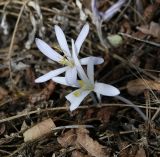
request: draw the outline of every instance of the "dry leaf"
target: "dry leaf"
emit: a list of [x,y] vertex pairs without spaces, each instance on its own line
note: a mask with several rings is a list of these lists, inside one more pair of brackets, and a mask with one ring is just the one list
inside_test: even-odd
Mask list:
[[75,144],[76,138],[77,137],[75,133],[74,134],[74,130],[70,130],[68,131],[62,135],[62,136],[57,138],[58,143],[62,145],[61,146],[66,148],[67,147]]
[[142,27],[137,27],[137,29],[141,31],[143,33],[148,35],[152,35],[152,36],[160,39],[160,25],[157,23],[153,22],[152,21],[148,27],[148,25],[140,26]]
[[47,134],[51,133],[53,127],[54,128],[56,127],[54,123],[51,118],[48,119],[43,121],[34,126],[23,133],[24,139],[25,142],[35,140]]
[[[95,141],[88,135],[89,131],[84,128],[78,128],[80,129],[71,130],[66,132],[62,137],[58,137],[57,140],[63,147],[74,146],[75,148],[75,146],[79,149],[83,147],[89,154],[90,155],[94,157],[107,157],[107,155],[103,148],[104,148],[103,146],[96,141]],[[111,151],[106,152],[109,154],[110,152]]]
[[141,79],[137,79],[135,80],[130,81],[127,83],[127,87],[126,87],[128,91],[128,93],[134,96],[138,95],[144,92],[144,90],[148,89],[149,90],[160,90],[160,83],[150,80]]
[[76,130],[77,136],[77,138],[76,143],[85,149],[91,156],[96,157],[106,157],[108,156],[105,152],[103,148],[104,148],[103,146],[96,141],[95,141],[88,135],[89,131],[84,128],[80,128]]
[[138,153],[134,156],[137,157],[146,157],[146,154],[144,149],[142,148],[141,148],[136,152]]
[[153,18],[155,14],[155,13],[159,7],[159,4],[155,3],[153,4],[151,4],[145,8],[143,15],[143,18],[146,23],[150,22]]

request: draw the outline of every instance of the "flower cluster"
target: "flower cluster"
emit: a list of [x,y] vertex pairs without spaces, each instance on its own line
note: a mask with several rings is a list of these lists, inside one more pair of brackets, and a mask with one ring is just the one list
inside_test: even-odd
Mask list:
[[[55,82],[65,85],[78,88],[78,89],[72,92],[66,96],[66,99],[71,103],[70,108],[71,111],[75,110],[80,104],[87,95],[91,92],[95,92],[98,98],[100,99],[100,95],[111,96],[115,96],[119,94],[119,90],[111,85],[101,83],[94,81],[94,65],[100,64],[104,62],[103,58],[97,57],[92,56],[80,59],[79,58],[78,56],[83,42],[88,34],[89,30],[89,25],[85,24],[75,42],[72,38],[71,40],[72,46],[72,51],[70,51],[64,34],[60,27],[56,25],[55,27],[55,31],[57,39],[62,51],[64,54],[64,56],[61,55],[50,47],[50,46],[40,39],[36,38],[36,44],[40,51],[49,58],[57,62],[63,66],[64,67],[49,72],[46,74],[36,79],[35,82],[38,83],[44,82],[51,79]],[[85,72],[82,66],[82,65],[86,65],[87,67],[87,75]],[[64,73],[65,71],[65,77],[59,76],[60,74]]]

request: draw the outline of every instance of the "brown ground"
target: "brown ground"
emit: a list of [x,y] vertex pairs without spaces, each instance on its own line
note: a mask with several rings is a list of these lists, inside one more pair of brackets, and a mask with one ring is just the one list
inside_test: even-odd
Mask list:
[[[110,21],[104,21],[102,25],[102,30],[103,40],[109,44],[104,45],[99,39],[96,27],[93,23],[92,18],[92,13],[90,5],[91,0],[85,0],[81,3],[83,11],[87,17],[84,22],[80,17],[80,9],[73,0],[38,0],[31,1],[19,0],[0,0],[1,23],[0,32],[0,157],[66,157],[106,157],[160,157],[160,110],[159,106],[160,90],[160,29],[160,18],[159,0],[155,1],[143,0],[126,1],[125,5],[113,17]],[[35,44],[35,37],[39,37],[49,44],[58,51],[57,46],[57,41],[55,37],[54,26],[56,23],[62,28],[69,42],[71,38],[75,39],[86,21],[90,24],[90,31],[88,36],[81,49],[80,56],[84,57],[92,55],[104,57],[105,61],[102,65],[96,66],[95,76],[98,81],[111,84],[115,86],[121,90],[120,97],[102,97],[102,105],[97,105],[89,95],[83,102],[78,109],[73,112],[68,111],[68,103],[64,97],[74,89],[60,85],[50,81],[40,84],[34,83],[34,80],[43,74],[60,66],[55,63],[51,63],[38,49]],[[104,11],[117,2],[113,0],[101,0],[98,4],[98,10]],[[120,33],[121,42],[116,47],[106,39],[112,35],[117,35]],[[144,114],[145,118],[140,115],[135,109],[140,109]]]

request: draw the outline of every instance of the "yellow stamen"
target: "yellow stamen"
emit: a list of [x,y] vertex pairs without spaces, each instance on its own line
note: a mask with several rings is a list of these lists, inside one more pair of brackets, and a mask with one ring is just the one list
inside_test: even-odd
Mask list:
[[81,91],[76,91],[72,94],[76,97],[79,97],[81,93],[79,92]]
[[93,91],[94,89],[94,85],[90,83],[86,84],[88,83],[86,83],[82,80],[78,80],[78,82],[80,86],[83,90],[88,90]]
[[70,67],[74,67],[74,61],[66,59],[64,56],[60,61],[59,63],[63,65],[66,65]]
[[68,59],[66,65],[68,65],[70,67],[74,67],[74,61],[70,60],[69,62]]
[[[86,91],[85,90],[93,91],[94,89],[94,85],[85,83],[83,80],[78,80],[79,85],[81,90],[84,91],[82,90]],[[72,94],[76,97],[79,97],[81,95],[81,91],[79,89],[78,91],[76,91]]]
[[65,65],[66,65],[66,59],[64,57],[60,60],[60,64]]
[[83,88],[85,85],[84,81],[80,80],[78,80],[78,82],[81,88]]

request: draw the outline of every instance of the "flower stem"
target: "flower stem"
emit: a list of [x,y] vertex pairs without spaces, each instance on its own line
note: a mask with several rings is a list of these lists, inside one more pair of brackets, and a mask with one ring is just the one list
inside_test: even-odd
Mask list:
[[98,103],[94,94],[93,93],[92,91],[90,94],[90,95],[93,101],[94,105],[98,105]]
[[149,120],[148,119],[145,114],[140,110],[142,109],[140,109],[133,103],[129,100],[121,96],[116,96],[114,97],[132,106],[139,114],[143,119],[145,121]]

